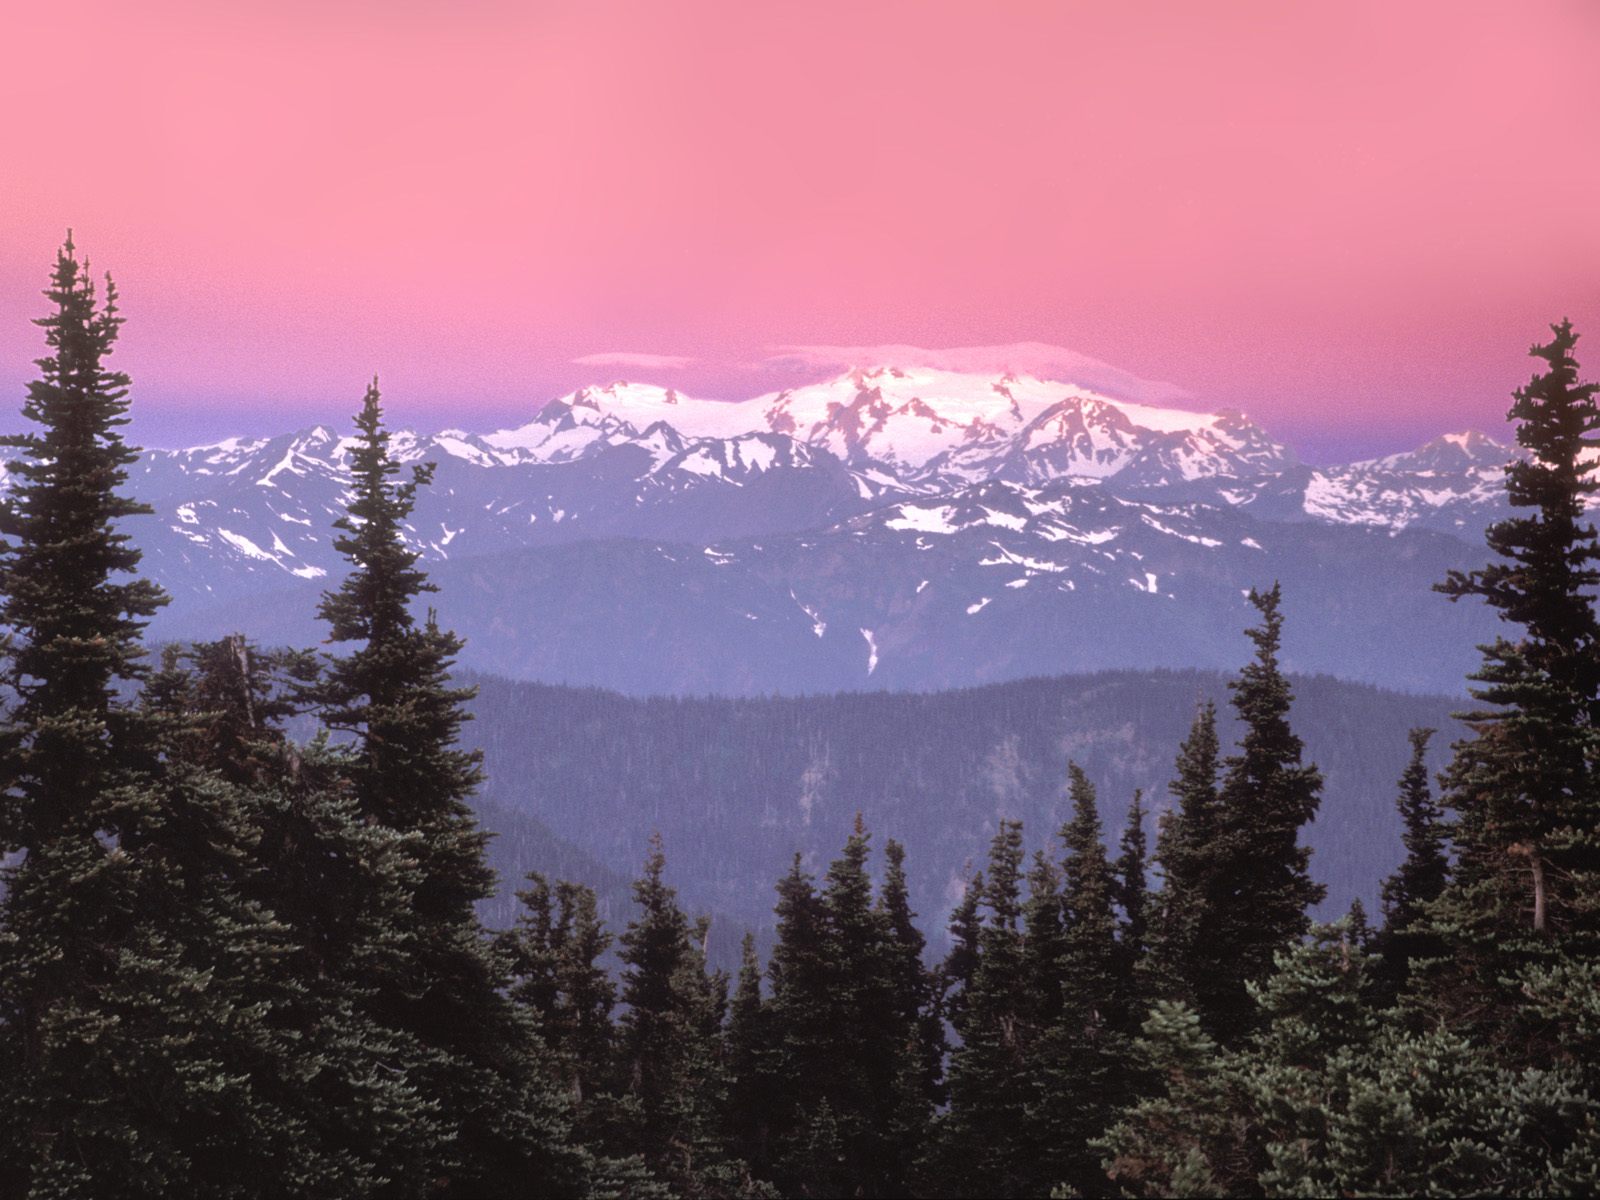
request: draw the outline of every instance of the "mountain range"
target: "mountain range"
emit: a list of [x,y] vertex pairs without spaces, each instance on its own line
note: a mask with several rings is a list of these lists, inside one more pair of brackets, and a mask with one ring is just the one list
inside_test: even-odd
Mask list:
[[[1241,412],[1204,413],[1125,402],[1075,384],[1016,375],[884,366],[737,402],[698,399],[658,385],[622,382],[582,389],[543,405],[522,426],[493,432],[393,433],[397,458],[438,465],[407,532],[442,591],[433,602],[468,641],[465,664],[521,678],[606,686],[632,693],[764,693],[966,686],[1049,672],[1156,666],[1235,666],[1249,588],[1284,583],[1288,666],[1403,688],[1457,693],[1493,623],[1479,610],[1450,604],[1429,590],[1451,568],[1481,564],[1483,526],[1504,512],[1503,471],[1515,451],[1478,432],[1446,434],[1409,453],[1339,466],[1308,466]],[[242,630],[269,641],[316,642],[315,598],[343,568],[331,526],[347,493],[351,438],[323,428],[143,454],[130,469],[132,489],[156,514],[128,523],[152,576],[174,597],[152,632],[176,639]]]

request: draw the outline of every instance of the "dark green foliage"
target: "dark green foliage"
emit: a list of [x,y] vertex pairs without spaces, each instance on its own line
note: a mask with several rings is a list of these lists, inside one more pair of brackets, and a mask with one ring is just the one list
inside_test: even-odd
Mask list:
[[94,800],[112,783],[149,724],[139,710],[117,700],[116,684],[144,676],[140,631],[166,599],[155,585],[134,576],[141,556],[118,522],[153,510],[120,494],[135,454],[119,434],[127,421],[129,378],[107,366],[122,323],[110,277],[102,300],[69,237],[57,259],[47,297],[54,311],[34,322],[45,330],[50,353],[36,361],[41,377],[29,383],[23,415],[40,429],[0,441],[16,453],[6,466],[14,481],[0,513],[0,580],[5,587],[0,622],[12,634],[5,682],[17,697],[4,730],[7,782],[14,792],[0,829],[4,844],[36,848],[80,839],[95,828]]
[[1059,834],[1065,851],[1063,904],[1064,924],[1061,979],[1063,1006],[1073,1021],[1097,1027],[1115,1023],[1115,1013],[1109,1008],[1117,999],[1116,919],[1113,907],[1117,883],[1106,857],[1094,788],[1081,769],[1075,763],[1069,767],[1073,817]]
[[1155,856],[1162,869],[1163,883],[1157,902],[1147,969],[1150,990],[1161,997],[1195,1004],[1213,959],[1202,943],[1203,933],[1211,927],[1210,905],[1217,863],[1212,852],[1220,819],[1218,790],[1219,754],[1215,704],[1207,703],[1199,707],[1189,734],[1179,750],[1176,766],[1177,777],[1170,788],[1179,805],[1162,816]]
[[461,642],[429,618],[419,625],[412,612],[414,600],[433,589],[404,538],[404,525],[414,506],[416,489],[431,480],[431,465],[412,468],[410,480],[396,482],[401,467],[391,459],[376,382],[368,388],[355,422],[359,436],[350,456],[354,481],[347,513],[334,524],[342,533],[334,544],[354,568],[337,590],[325,594],[319,612],[329,625],[329,642],[355,645],[348,655],[330,659],[321,691],[323,721],[331,729],[357,735],[360,748],[350,767],[352,786],[365,814],[393,828],[422,834],[424,888],[417,901],[426,916],[451,922],[492,892],[492,878],[482,861],[484,837],[477,829],[465,800],[481,779],[477,755],[457,747],[472,689],[451,687],[448,670]]
[[356,420],[359,437],[351,455],[354,486],[336,547],[351,561],[352,572],[321,604],[332,642],[355,644],[350,654],[330,660],[320,694],[327,726],[356,736],[347,771],[361,816],[404,837],[415,866],[415,892],[403,920],[407,953],[393,974],[372,981],[373,1016],[381,1025],[413,1035],[429,1052],[411,1082],[451,1120],[453,1136],[448,1156],[437,1165],[440,1190],[451,1196],[565,1194],[578,1188],[584,1162],[570,1147],[569,1112],[528,1014],[506,996],[504,966],[483,937],[473,906],[493,893],[493,878],[484,861],[484,842],[465,800],[480,778],[476,756],[457,747],[470,690],[450,686],[448,672],[460,641],[429,619],[418,625],[411,605],[430,586],[402,534],[418,488],[429,480],[430,468],[414,468],[410,480],[398,483],[374,383]]
[[[1600,384],[1580,383],[1573,353],[1578,337],[1568,320],[1552,327],[1552,341],[1532,348],[1530,354],[1545,361],[1546,369],[1516,391],[1508,417],[1517,422],[1516,441],[1530,454],[1506,466],[1507,499],[1514,508],[1535,510],[1494,524],[1485,537],[1498,561],[1474,572],[1454,572],[1436,589],[1455,600],[1468,596],[1480,598],[1521,631],[1515,647],[1519,667],[1548,678],[1575,722],[1581,713],[1589,724],[1600,718],[1600,710],[1580,700],[1600,693],[1600,627],[1592,603],[1592,590],[1600,581],[1600,540],[1585,516],[1587,499],[1600,490],[1587,450],[1599,445],[1600,413],[1595,406]],[[1485,679],[1485,702],[1524,707],[1514,690],[1518,674],[1504,679]],[[1486,649],[1486,669],[1492,668],[1510,646],[1503,642]],[[1571,769],[1571,763],[1555,757],[1546,769]]]
[[556,1072],[567,1085],[581,1138],[592,1143],[598,1139],[597,1126],[605,1119],[601,1089],[610,1078],[613,1034],[611,1014],[616,1001],[616,986],[600,960],[613,941],[598,917],[594,892],[586,886],[563,881],[553,884],[537,873],[529,876],[529,886],[518,894],[524,908],[514,929],[500,936],[499,943],[511,967],[510,997],[533,1012]]
[[1157,1001],[1135,1047],[1144,1071],[1158,1082],[1155,1093],[1129,1109],[1098,1143],[1108,1176],[1122,1194],[1148,1197],[1258,1195],[1255,1180],[1263,1164],[1252,1126],[1254,1117],[1246,1077],[1235,1056],[1222,1050],[1204,1030],[1198,1014],[1180,1001]]
[[732,1156],[726,1129],[728,1073],[721,1033],[727,1008],[727,977],[707,970],[704,952],[707,923],[690,924],[664,880],[665,858],[659,838],[652,840],[643,874],[634,886],[638,912],[619,939],[624,1013],[617,1028],[614,1128],[610,1145],[620,1154],[637,1154],[655,1176],[667,1183],[675,1195],[691,1198],[760,1194],[744,1165]]
[[[1021,872],[1023,849],[1021,823],[1002,820],[991,846],[987,872],[968,886],[981,888],[981,898],[968,897],[958,909],[955,924],[960,928],[955,955],[973,955],[970,967],[959,958],[948,966],[951,977],[967,976],[949,1016],[960,1041],[950,1057],[949,1106],[938,1127],[938,1158],[931,1176],[940,1194],[1006,1196],[1024,1194],[1039,1185],[1029,1116],[1031,1055],[1040,1033],[1032,1016],[1040,1004],[1030,993],[1022,919]],[[975,933],[973,945],[962,944]]]
[[47,295],[54,311],[41,320],[49,349],[23,409],[40,430],[9,438],[15,483],[3,509],[0,623],[10,631],[4,683],[15,699],[0,736],[6,791],[0,810],[0,843],[25,853],[7,869],[0,923],[0,1193],[22,1196],[251,1194],[256,1180],[272,1171],[306,1196],[362,1191],[362,1169],[308,1133],[298,1089],[319,1065],[275,1019],[277,1006],[294,1000],[283,965],[292,951],[283,928],[237,885],[249,871],[256,830],[237,793],[216,777],[161,769],[162,719],[118,696],[119,687],[144,676],[139,631],[165,598],[134,573],[140,558],[117,523],[147,510],[119,494],[132,453],[117,431],[126,422],[128,378],[106,366],[121,323],[110,281],[102,302],[68,238],[58,257]]
[[1035,852],[1027,878],[1027,897],[1023,909],[1023,999],[1029,1004],[1027,1019],[1038,1029],[1048,1028],[1060,1017],[1063,997],[1061,982],[1062,958],[1065,949],[1062,889],[1063,880],[1060,866],[1041,849]]
[[825,925],[824,954],[832,977],[828,994],[834,1027],[827,1062],[816,1064],[826,1075],[822,1091],[834,1116],[849,1190],[878,1195],[899,1182],[885,1177],[885,1170],[905,1156],[890,1149],[889,1132],[895,1116],[896,1080],[911,1033],[897,1008],[899,998],[894,991],[892,934],[884,912],[874,907],[872,885],[868,871],[869,837],[859,815],[841,855],[830,864],[821,896]]
[[[417,884],[414,865],[399,834],[361,820],[344,782],[345,757],[319,740],[302,748],[290,743],[277,722],[298,713],[297,695],[315,669],[307,655],[259,652],[239,636],[169,652],[146,691],[146,704],[164,719],[167,777],[224,790],[250,819],[253,837],[248,860],[231,864],[241,892],[277,919],[286,951],[276,959],[258,958],[238,976],[258,999],[271,999],[270,1021],[287,1040],[292,1067],[276,1080],[259,1059],[251,1070],[257,1083],[283,1088],[287,1103],[302,1109],[299,1148],[318,1147],[340,1166],[330,1195],[417,1195],[429,1189],[429,1170],[448,1152],[451,1130],[435,1104],[420,1095],[411,1078],[427,1064],[427,1051],[412,1036],[374,1021],[372,981],[391,975],[405,959],[404,918]],[[206,843],[191,832],[185,840],[191,851]]]
[[959,1030],[973,981],[978,966],[983,924],[980,907],[985,890],[985,882],[981,871],[970,871],[970,863],[962,888],[961,899],[952,914],[948,927],[951,947],[936,976],[939,992],[939,1008],[946,1019]]
[[770,1014],[762,992],[762,971],[753,936],[747,932],[742,943],[740,967],[731,1001],[726,1041],[729,1078],[728,1126],[735,1152],[748,1163],[764,1167],[770,1160],[774,1100],[772,1094],[774,1083],[769,1061],[774,1049]]
[[764,1012],[772,1041],[763,1093],[772,1105],[768,1131],[772,1175],[784,1190],[810,1195],[823,1178],[841,1181],[847,1194],[900,1195],[925,1143],[940,1066],[941,1036],[934,1001],[934,983],[921,962],[923,940],[909,905],[902,848],[889,843],[885,883],[875,899],[868,870],[869,835],[859,818],[841,854],[830,866],[821,893],[816,892],[798,860],[779,888],[779,937],[771,962],[772,999]]
[[1218,1051],[1188,1009],[1161,1003],[1147,1025],[1141,1048],[1164,1078],[1155,1095],[1132,1108],[1104,1140],[1109,1172],[1130,1195],[1368,1195],[1585,1194],[1595,1177],[1598,1128],[1590,1098],[1593,1068],[1580,1066],[1586,1048],[1580,1013],[1597,1011],[1594,973],[1547,978],[1530,996],[1548,1017],[1561,1012],[1574,1057],[1553,1069],[1516,1072],[1497,1066],[1482,1047],[1443,1027],[1413,1032],[1394,1010],[1381,1010],[1371,1001],[1372,964],[1344,921],[1279,957],[1277,974],[1252,991],[1260,1010],[1260,1030],[1237,1052]]
[[777,939],[769,964],[771,1053],[766,1063],[772,1108],[765,1123],[771,1136],[770,1160],[757,1164],[762,1173],[777,1177],[782,1182],[810,1171],[807,1126],[825,1098],[825,1081],[822,1077],[832,1036],[832,1007],[829,1000],[830,971],[826,959],[825,914],[811,878],[797,853],[788,874],[777,884]]
[[1403,840],[1407,856],[1395,874],[1385,881],[1382,891],[1383,925],[1376,942],[1381,961],[1378,971],[1386,997],[1394,998],[1407,986],[1415,959],[1441,957],[1447,948],[1425,928],[1427,907],[1442,894],[1451,874],[1442,812],[1432,799],[1425,757],[1432,729],[1414,729],[1409,734],[1413,754],[1400,780],[1397,804],[1404,824]]
[[1106,1130],[1118,1108],[1128,1099],[1127,990],[1119,946],[1114,903],[1120,884],[1107,859],[1094,788],[1076,763],[1069,767],[1073,817],[1059,834],[1065,852],[1062,897],[1063,931],[1059,970],[1060,1012],[1044,1033],[1035,1064],[1040,1099],[1033,1115],[1035,1140],[1047,1180],[1065,1184],[1080,1194],[1103,1194],[1108,1186],[1091,1141]]
[[1560,1052],[1524,994],[1527,972],[1551,969],[1566,959],[1591,960],[1600,950],[1600,794],[1594,772],[1600,753],[1600,625],[1593,610],[1600,542],[1584,508],[1600,487],[1590,455],[1600,423],[1595,384],[1579,384],[1573,350],[1578,337],[1564,321],[1548,344],[1532,348],[1546,369],[1517,391],[1511,410],[1526,457],[1507,469],[1507,497],[1520,514],[1491,526],[1487,541],[1498,559],[1479,571],[1452,574],[1438,589],[1453,598],[1480,597],[1519,633],[1485,646],[1473,696],[1487,706],[1469,715],[1475,737],[1459,744],[1445,781],[1444,801],[1457,817],[1451,832],[1457,858],[1452,883],[1429,911],[1428,931],[1443,939],[1449,957],[1427,966],[1420,1002],[1428,1011],[1492,1042],[1508,1065],[1544,1066]]
[[1291,690],[1277,663],[1282,628],[1279,588],[1251,593],[1250,600],[1261,615],[1261,624],[1246,631],[1258,653],[1231,684],[1234,706],[1245,729],[1237,753],[1227,759],[1218,803],[1216,833],[1206,853],[1212,860],[1211,881],[1199,942],[1212,958],[1212,969],[1201,973],[1196,995],[1203,1022],[1228,1046],[1252,1028],[1257,1016],[1247,997],[1247,986],[1270,976],[1276,955],[1296,942],[1310,927],[1309,909],[1321,899],[1325,890],[1308,877],[1310,850],[1299,843],[1300,830],[1316,815],[1322,782],[1316,767],[1302,763],[1303,745],[1288,723]]
[[923,962],[925,938],[916,925],[910,902],[903,847],[891,838],[884,847],[885,869],[877,904],[886,940],[888,997],[879,1034],[894,1097],[880,1116],[885,1159],[882,1175],[886,1192],[904,1192],[927,1145],[935,1102],[942,1091],[945,1038],[943,1022],[936,1000],[936,981]]
[[[1042,833],[1055,831],[1070,815],[1062,782],[1071,756],[1098,785],[1108,836],[1121,829],[1133,791],[1142,787],[1148,811],[1166,817],[1174,756],[1190,731],[1198,701],[1217,700],[1217,737],[1228,748],[1244,730],[1226,702],[1228,678],[1220,672],[1160,671],[1044,679],[930,694],[881,692],[763,699],[716,697],[631,698],[593,690],[474,677],[479,693],[465,737],[485,750],[486,779],[478,806],[485,824],[502,831],[491,850],[505,878],[520,881],[530,869],[595,884],[605,910],[624,912],[637,847],[658,824],[669,843],[686,905],[717,914],[712,959],[735,970],[741,929],[751,928],[765,946],[774,932],[770,889],[798,849],[819,873],[837,851],[837,837],[859,808],[880,838],[891,834],[907,848],[913,909],[947,918],[966,859],[982,852],[999,813]],[[1438,727],[1432,756],[1462,732],[1448,717],[1458,700],[1394,694],[1328,677],[1295,676],[1293,723],[1325,777],[1326,804],[1307,832],[1315,877],[1329,886],[1329,902],[1316,915],[1331,920],[1358,894],[1376,915],[1378,885],[1402,859],[1393,785],[1405,762],[1404,730],[1417,725]],[[509,890],[484,915],[491,924],[510,924],[516,907]],[[942,919],[923,928],[935,956],[950,948]],[[537,821],[551,832],[540,842],[522,832]]]
[[1122,1029],[1132,1034],[1142,1022],[1148,998],[1146,992],[1147,972],[1141,969],[1148,956],[1149,924],[1149,899],[1146,874],[1147,849],[1142,793],[1136,790],[1129,812],[1115,869],[1115,898],[1121,913],[1118,941],[1117,967],[1119,998],[1123,1011]]

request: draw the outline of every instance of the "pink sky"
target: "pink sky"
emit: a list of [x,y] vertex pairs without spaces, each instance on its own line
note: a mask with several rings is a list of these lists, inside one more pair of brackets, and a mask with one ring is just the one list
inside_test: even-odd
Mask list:
[[[129,317],[121,363],[134,374],[141,433],[161,444],[345,418],[376,369],[398,422],[495,425],[576,384],[617,376],[653,378],[708,395],[750,395],[793,377],[755,364],[787,345],[1049,343],[1188,390],[1197,408],[1242,407],[1313,459],[1402,446],[1450,427],[1498,428],[1510,388],[1528,374],[1527,345],[1563,314],[1586,330],[1591,374],[1600,374],[1600,11],[1591,0],[1505,3],[871,3],[335,0],[6,6],[0,70],[0,385],[18,398],[41,342],[28,320],[64,227],[120,281]],[[621,354],[664,358],[650,366],[572,361]]]

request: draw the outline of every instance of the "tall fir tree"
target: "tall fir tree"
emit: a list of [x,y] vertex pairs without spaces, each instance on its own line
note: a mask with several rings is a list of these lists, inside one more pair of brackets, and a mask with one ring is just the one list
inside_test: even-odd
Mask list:
[[1035,1155],[1043,1175],[1033,1190],[1064,1183],[1078,1195],[1103,1195],[1109,1186],[1092,1142],[1110,1126],[1114,1112],[1128,1099],[1128,1046],[1125,1031],[1127,993],[1122,985],[1115,902],[1119,882],[1106,855],[1094,786],[1078,764],[1070,763],[1068,784],[1073,814],[1059,835],[1064,850],[1062,906],[1063,932],[1059,972],[1061,1009],[1034,1058],[1040,1099],[1033,1115]]
[[611,1057],[614,1038],[611,1016],[616,1000],[616,986],[601,960],[614,940],[601,921],[593,888],[563,880],[552,885],[543,874],[532,873],[518,896],[521,906],[516,925],[497,939],[511,967],[510,997],[532,1012],[559,1075],[567,1085],[580,1138],[594,1147],[600,1145],[600,1128],[606,1119],[603,1089],[612,1075]]
[[1198,979],[1197,1000],[1203,1022],[1227,1045],[1236,1043],[1259,1019],[1246,989],[1272,974],[1276,955],[1302,938],[1310,926],[1309,910],[1326,892],[1309,877],[1310,850],[1299,842],[1300,829],[1314,817],[1320,800],[1321,780],[1317,767],[1302,762],[1303,745],[1288,723],[1292,692],[1278,662],[1283,622],[1280,589],[1276,584],[1270,591],[1249,593],[1262,623],[1245,631],[1256,647],[1256,656],[1229,685],[1244,732],[1237,754],[1228,757],[1218,803],[1216,832],[1211,847],[1210,890],[1200,943],[1213,956],[1212,967]]
[[735,1152],[756,1171],[765,1170],[770,1160],[773,1112],[771,1056],[773,1035],[768,1005],[762,991],[762,970],[753,934],[747,931],[742,939],[740,967],[731,1001],[726,1041],[729,1078],[728,1126]]
[[1437,900],[1449,881],[1450,866],[1442,811],[1434,801],[1429,782],[1426,756],[1433,729],[1417,728],[1410,731],[1411,756],[1400,779],[1397,806],[1401,816],[1406,856],[1398,869],[1384,883],[1381,890],[1383,924],[1375,939],[1379,961],[1375,971],[1382,994],[1392,1001],[1406,988],[1413,961],[1439,957],[1446,951],[1443,943],[1425,928],[1427,907]]
[[1478,571],[1452,573],[1438,588],[1453,600],[1480,598],[1518,633],[1486,645],[1472,694],[1484,707],[1465,715],[1474,736],[1460,743],[1444,779],[1444,800],[1457,816],[1450,833],[1456,854],[1453,880],[1430,910],[1428,930],[1443,939],[1449,953],[1427,968],[1426,1005],[1433,1014],[1487,1039],[1513,1065],[1550,1063],[1562,1053],[1526,995],[1525,975],[1600,954],[1600,790],[1595,779],[1600,752],[1600,622],[1593,607],[1600,578],[1600,536],[1586,517],[1587,505],[1600,489],[1592,453],[1600,423],[1596,383],[1579,383],[1575,331],[1563,321],[1549,342],[1532,348],[1544,369],[1515,393],[1510,412],[1524,456],[1506,468],[1506,491],[1515,514],[1491,526],[1486,541],[1497,559]]
[[1171,790],[1179,805],[1162,816],[1154,856],[1161,869],[1163,885],[1156,899],[1145,971],[1147,990],[1162,998],[1195,1005],[1212,959],[1203,937],[1210,924],[1210,907],[1216,863],[1214,849],[1220,819],[1218,785],[1220,751],[1214,703],[1207,702],[1198,708],[1191,729],[1179,752]]
[[871,841],[859,812],[841,855],[829,865],[821,895],[825,956],[831,978],[827,992],[833,1030],[825,1059],[814,1064],[823,1079],[823,1094],[830,1104],[845,1160],[843,1168],[847,1191],[878,1192],[885,1184],[878,1171],[889,1164],[887,1133],[891,1114],[881,1106],[893,1103],[896,1059],[894,1037],[898,1023],[893,1009],[889,933],[882,911],[874,908],[868,861]]
[[[834,1010],[829,993],[832,977],[827,958],[826,916],[812,876],[797,853],[788,872],[778,884],[775,909],[777,939],[767,968],[772,992],[768,1007],[771,1050],[766,1059],[766,1094],[772,1106],[765,1123],[771,1132],[770,1161],[759,1165],[760,1174],[774,1178],[785,1194],[803,1190],[818,1178],[829,1177],[837,1169],[838,1131],[830,1110],[825,1131],[815,1124],[825,1104],[826,1084],[817,1065],[826,1062],[833,1035]],[[822,1151],[834,1156],[822,1164],[814,1156]]]
[[911,906],[903,845],[892,838],[884,846],[885,869],[877,904],[887,937],[889,995],[886,1026],[887,1048],[893,1056],[892,1083],[894,1102],[887,1115],[884,1139],[887,1162],[884,1174],[893,1190],[903,1193],[915,1177],[916,1167],[926,1147],[935,1105],[941,1094],[945,1043],[943,1022],[935,1000],[935,980],[923,961],[926,939],[917,927]]
[[1106,856],[1095,788],[1079,765],[1069,764],[1069,791],[1073,815],[1060,832],[1064,858],[1062,984],[1064,1009],[1071,1012],[1070,1021],[1101,1027],[1116,1024],[1113,1007],[1118,1000],[1115,899],[1118,883]]
[[[937,1134],[938,1152],[929,1175],[937,1195],[1006,1196],[1024,1194],[1039,1182],[1032,1139],[1030,1073],[1037,1032],[1027,1015],[1040,1005],[1028,992],[1023,926],[1022,869],[1024,858],[1021,822],[1002,820],[992,841],[987,869],[982,878],[982,921],[976,930],[976,954],[954,1010],[953,1026],[960,1039],[949,1065],[949,1101]],[[956,926],[969,924],[967,900],[957,909]]]
[[708,970],[704,948],[710,925],[705,918],[691,925],[664,879],[665,857],[658,834],[652,838],[643,873],[633,887],[638,911],[619,939],[624,1013],[617,1028],[616,1129],[611,1149],[619,1155],[637,1154],[675,1196],[695,1200],[767,1195],[768,1189],[753,1180],[746,1165],[733,1153],[726,1120],[729,1076],[722,1035],[728,1000],[726,975]]
[[433,590],[403,534],[419,488],[431,480],[432,466],[415,467],[403,481],[383,424],[380,393],[374,380],[357,415],[350,498],[334,546],[352,565],[340,587],[325,594],[319,612],[330,626],[330,642],[354,646],[348,654],[330,659],[321,691],[323,719],[330,728],[355,737],[348,776],[361,815],[406,837],[416,865],[416,885],[406,931],[411,952],[399,971],[375,988],[376,1017],[385,1025],[414,1035],[432,1054],[412,1082],[455,1123],[452,1151],[437,1167],[440,1192],[449,1196],[568,1194],[580,1188],[585,1161],[572,1145],[569,1111],[528,1015],[505,995],[505,967],[486,941],[473,906],[493,894],[493,877],[484,860],[484,839],[466,802],[480,777],[477,755],[457,745],[471,690],[451,686],[448,673],[462,642],[429,618],[420,624],[411,610],[418,597]]
[[1027,896],[1022,913],[1024,994],[1030,1003],[1027,1019],[1039,1029],[1048,1028],[1060,1017],[1063,998],[1061,982],[1062,956],[1064,952],[1063,881],[1061,869],[1045,850],[1036,850],[1027,877]]
[[1148,954],[1149,928],[1149,900],[1147,880],[1147,841],[1144,825],[1145,815],[1142,790],[1136,790],[1131,802],[1115,868],[1116,902],[1122,913],[1117,942],[1118,947],[1117,970],[1123,1032],[1131,1034],[1142,1024],[1148,999],[1147,988],[1148,972],[1144,967]]
[[304,1094],[323,1066],[289,1014],[299,1000],[287,930],[247,892],[259,828],[241,794],[213,772],[190,772],[164,761],[171,721],[125,695],[147,673],[139,634],[165,597],[136,573],[141,559],[120,522],[149,510],[121,493],[134,453],[118,432],[127,421],[129,380],[108,364],[122,322],[109,278],[102,299],[68,236],[46,292],[53,311],[40,321],[49,348],[23,409],[39,430],[9,438],[13,488],[0,512],[0,622],[10,633],[5,681],[15,701],[0,732],[5,790],[0,806],[0,841],[19,854],[5,872],[0,918],[0,1194],[35,1197],[208,1195],[249,1196],[266,1187],[308,1196],[363,1195],[374,1182],[365,1165],[336,1144]]
[[[821,893],[813,892],[798,866],[779,888],[779,942],[773,958],[774,993],[768,1020],[775,1046],[771,1060],[782,1112],[777,1122],[784,1147],[775,1171],[780,1184],[805,1192],[826,1177],[851,1194],[900,1194],[922,1145],[931,1111],[929,1072],[937,1069],[936,1052],[923,1043],[932,1033],[927,1009],[930,992],[920,958],[922,937],[913,924],[900,847],[891,842],[889,875],[875,900],[868,868],[870,837],[859,815],[840,855],[829,866]],[[823,1146],[832,1157],[824,1164],[811,1158]],[[816,1113],[826,1108],[826,1130],[816,1124]]]
[[959,1029],[979,960],[983,924],[981,905],[986,888],[982,872],[972,870],[970,860],[966,867],[960,899],[947,925],[951,946],[936,973],[937,1000],[940,1013],[955,1028]]
[[[290,651],[262,652],[237,635],[164,654],[163,667],[146,686],[142,702],[164,726],[163,776],[169,781],[169,826],[195,811],[186,795],[201,788],[227,797],[248,820],[249,844],[226,863],[233,885],[276,923],[283,948],[278,955],[258,954],[235,975],[285,1040],[288,1070],[257,1054],[249,1070],[254,1083],[300,1115],[298,1143],[319,1150],[336,1169],[328,1195],[421,1196],[431,1191],[429,1171],[448,1150],[452,1132],[437,1107],[410,1084],[427,1051],[412,1037],[373,1020],[371,980],[389,975],[405,954],[403,930],[416,883],[413,865],[398,834],[362,820],[345,788],[345,755],[329,749],[324,736],[298,747],[286,736],[281,722],[301,715],[301,695],[315,674],[314,655]],[[213,828],[182,830],[191,862],[202,848],[221,844]],[[278,1176],[272,1173],[257,1181],[270,1190]]]
[[146,676],[141,631],[168,598],[152,583],[136,576],[142,555],[119,523],[154,511],[121,492],[136,454],[119,432],[128,420],[130,378],[108,364],[123,322],[110,276],[102,299],[69,234],[59,253],[46,296],[53,311],[34,322],[43,328],[50,353],[36,361],[41,377],[29,384],[22,415],[40,429],[0,440],[17,455],[6,465],[14,482],[0,513],[0,580],[5,587],[0,622],[12,634],[6,680],[17,698],[3,729],[8,797],[0,827],[6,846],[30,848],[30,859],[95,852],[81,845],[102,820],[95,803],[125,778],[130,755],[150,737],[145,713],[117,695],[119,686]]

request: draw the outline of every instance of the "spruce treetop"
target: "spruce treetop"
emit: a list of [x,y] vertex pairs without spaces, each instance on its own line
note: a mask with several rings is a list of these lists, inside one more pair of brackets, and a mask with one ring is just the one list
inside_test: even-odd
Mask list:
[[108,274],[102,299],[85,262],[80,263],[69,231],[44,294],[54,310],[34,322],[44,330],[51,353],[35,361],[41,376],[29,383],[22,414],[40,428],[1,439],[0,444],[19,452],[6,466],[16,482],[0,508],[3,597],[0,621],[13,635],[10,681],[22,700],[13,718],[21,724],[78,710],[102,721],[114,707],[114,682],[144,676],[140,636],[146,622],[168,598],[151,582],[136,578],[113,581],[136,572],[142,554],[116,525],[121,519],[154,511],[120,492],[136,454],[118,432],[128,421],[130,378],[107,364],[122,325],[115,286]]
[[[1600,384],[1579,382],[1574,350],[1578,337],[1568,320],[1552,326],[1552,341],[1529,350],[1548,367],[1515,392],[1508,416],[1518,422],[1516,438],[1529,455],[1506,466],[1506,497],[1513,508],[1536,510],[1536,514],[1512,516],[1489,527],[1487,545],[1502,560],[1470,572],[1452,571],[1436,589],[1454,600],[1475,595],[1499,611],[1501,619],[1526,630],[1519,649],[1529,665],[1574,695],[1591,699],[1590,719],[1597,717],[1592,702],[1600,691],[1600,622],[1594,612],[1594,587],[1600,583],[1600,542],[1594,526],[1585,520],[1586,500],[1600,490],[1595,460],[1583,452],[1599,445],[1600,413],[1595,401]],[[1512,698],[1491,688],[1479,698],[1502,704]]]

